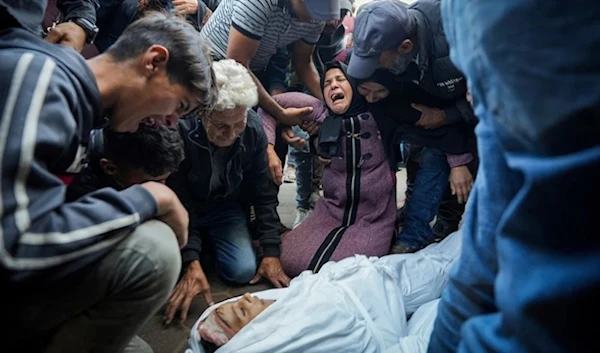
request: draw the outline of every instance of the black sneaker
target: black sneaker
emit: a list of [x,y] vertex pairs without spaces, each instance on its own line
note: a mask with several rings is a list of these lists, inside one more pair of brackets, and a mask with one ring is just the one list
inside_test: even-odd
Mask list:
[[437,220],[432,228],[433,233],[435,242],[438,242],[442,240],[452,233],[458,230],[459,226],[458,223],[450,223],[445,221]]
[[402,227],[403,227],[406,221],[406,215],[405,206],[404,206],[396,211],[396,228],[397,230]]

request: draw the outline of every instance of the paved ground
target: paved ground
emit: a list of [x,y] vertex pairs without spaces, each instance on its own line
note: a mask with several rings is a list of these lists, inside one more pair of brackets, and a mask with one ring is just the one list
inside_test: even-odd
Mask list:
[[[164,326],[161,321],[163,310],[159,311],[145,326],[140,332],[140,336],[148,342],[153,348],[155,353],[183,353],[187,347],[187,341],[189,332],[191,327],[200,315],[207,308],[202,298],[198,297],[194,301],[190,309],[188,319],[182,323],[173,322],[169,327]],[[255,292],[272,287],[264,283],[251,286],[232,287],[224,284],[217,279],[213,273],[208,271],[207,275],[211,284],[213,299],[217,302],[248,292]],[[295,220],[295,184],[284,184],[280,190],[279,200],[280,204],[278,210],[283,224],[290,228]],[[405,173],[402,171],[397,174],[398,182],[398,200],[402,200],[405,187]]]

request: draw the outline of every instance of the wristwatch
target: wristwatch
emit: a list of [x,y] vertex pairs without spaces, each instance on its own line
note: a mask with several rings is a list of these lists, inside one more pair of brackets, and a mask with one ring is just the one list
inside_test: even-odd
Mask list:
[[90,21],[84,18],[75,18],[70,20],[70,22],[76,23],[78,25],[83,28],[83,29],[86,34],[86,42],[89,44],[93,44],[99,31],[98,27],[93,23]]

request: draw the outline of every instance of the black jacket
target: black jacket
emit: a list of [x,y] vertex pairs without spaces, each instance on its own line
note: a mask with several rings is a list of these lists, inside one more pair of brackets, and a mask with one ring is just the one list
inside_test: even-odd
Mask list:
[[[466,100],[467,84],[465,76],[454,66],[449,56],[450,49],[443,28],[441,15],[440,0],[420,0],[409,5],[409,12],[415,19],[417,27],[417,37],[419,73],[417,80],[419,86],[432,95],[445,100],[453,100],[454,104],[450,107],[444,109],[447,119],[450,124],[462,121],[469,123],[476,123],[477,119],[470,104]],[[401,74],[398,79],[403,79]]]
[[57,0],[56,3],[57,7],[63,14],[63,20],[68,21],[75,18],[84,18],[92,23],[96,24],[96,10],[100,7],[99,0]]
[[[413,83],[404,83],[401,93],[392,93],[385,99],[372,105],[371,109],[376,118],[380,114],[394,123],[397,129],[392,137],[392,141],[404,140],[415,144],[439,149],[449,154],[458,155],[470,152],[468,144],[468,137],[472,130],[463,120],[453,124],[447,124],[435,129],[428,130],[415,125],[421,116],[421,112],[411,107],[412,103],[445,110],[454,106],[454,101],[441,99],[432,95]],[[384,118],[380,118],[377,124],[381,125]]]
[[201,122],[196,119],[181,120],[178,126],[184,140],[186,158],[181,164],[178,171],[169,177],[167,184],[176,192],[190,214],[189,240],[182,252],[182,259],[185,264],[200,258],[201,246],[201,236],[196,221],[198,215],[209,212],[225,202],[251,203],[254,207],[256,218],[256,231],[260,241],[264,256],[279,256],[280,235],[279,237],[280,221],[277,212],[277,188],[273,187],[268,176],[268,164],[266,152],[267,141],[260,118],[254,110],[248,110],[247,127],[234,143],[229,152],[226,168],[225,193],[217,195],[209,195],[212,170],[211,152],[205,130]]

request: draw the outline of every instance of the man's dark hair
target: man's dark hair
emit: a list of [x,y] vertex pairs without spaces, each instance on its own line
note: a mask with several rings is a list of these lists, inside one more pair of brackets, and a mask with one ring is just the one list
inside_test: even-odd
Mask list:
[[201,104],[200,108],[211,106],[218,95],[211,66],[211,57],[199,34],[192,26],[176,16],[150,11],[127,27],[120,37],[106,52],[119,62],[134,58],[140,55],[153,45],[162,45],[169,51],[169,58],[167,64],[167,75],[172,82],[181,85],[197,97]]
[[168,172],[174,172],[184,158],[184,145],[183,140],[177,129],[168,128],[163,126],[157,127],[141,124],[136,132],[132,133],[124,132],[116,132],[108,128],[104,130],[105,151],[104,155],[119,167],[140,168],[146,173],[154,177],[160,176]]

